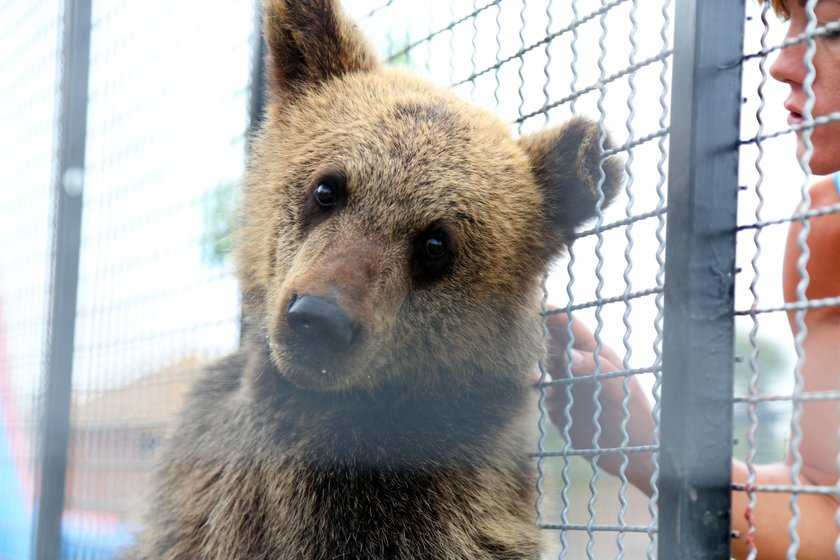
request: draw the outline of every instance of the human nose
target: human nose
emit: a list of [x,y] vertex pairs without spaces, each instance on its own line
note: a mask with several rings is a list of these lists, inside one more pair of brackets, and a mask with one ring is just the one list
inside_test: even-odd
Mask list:
[[[801,85],[804,81],[806,73],[804,62],[804,58],[807,48],[807,43],[800,43],[783,48],[769,70],[771,75],[777,81],[791,85]],[[790,38],[790,32],[787,37]]]

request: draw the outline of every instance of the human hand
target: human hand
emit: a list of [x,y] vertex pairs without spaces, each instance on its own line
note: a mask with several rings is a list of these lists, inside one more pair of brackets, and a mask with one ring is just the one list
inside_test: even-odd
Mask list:
[[[554,379],[583,378],[578,383],[555,385],[547,389],[546,408],[549,416],[562,435],[568,430],[569,440],[573,449],[610,448],[647,445],[653,444],[654,425],[649,404],[635,376],[622,376],[603,379],[599,377],[624,370],[622,362],[613,349],[603,344],[599,347],[593,333],[580,321],[571,321],[572,346],[571,362],[567,368],[567,348],[569,340],[568,315],[558,313],[547,316],[547,327],[549,336],[547,368]],[[631,482],[645,492],[650,493],[650,477],[652,466],[649,451],[626,454],[629,460],[625,472]],[[598,465],[614,475],[619,475],[624,455],[617,453],[605,453],[597,456]],[[567,423],[567,408],[572,421]],[[595,442],[597,429],[601,431]]]

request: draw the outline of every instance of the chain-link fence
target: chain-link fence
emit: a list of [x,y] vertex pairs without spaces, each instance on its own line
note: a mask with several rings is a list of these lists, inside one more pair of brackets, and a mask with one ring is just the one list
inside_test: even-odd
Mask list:
[[[567,342],[568,348],[552,348],[544,366],[540,387],[538,448],[534,454],[539,475],[538,521],[547,533],[547,557],[654,557],[656,553],[657,494],[646,495],[630,484],[625,471],[627,454],[641,454],[651,467],[649,486],[655,489],[658,473],[656,425],[645,437],[646,445],[632,445],[626,430],[613,446],[594,433],[584,442],[573,442],[577,433],[588,430],[574,424],[591,425],[601,412],[600,379],[610,380],[613,402],[619,408],[632,387],[648,396],[658,423],[659,376],[661,372],[667,161],[673,21],[672,2],[588,1],[484,1],[451,3],[447,12],[433,3],[412,3],[396,0],[371,11],[364,20],[365,27],[391,61],[408,64],[503,117],[522,133],[561,123],[573,114],[588,115],[609,131],[617,147],[607,153],[623,156],[627,178],[624,190],[610,208],[599,209],[597,220],[578,236],[569,258],[560,263],[546,283],[548,315],[558,339]],[[577,323],[592,328],[599,345],[607,341],[621,351],[616,367],[574,377],[572,352]],[[605,456],[608,463],[619,461],[607,474],[601,466]],[[567,393],[567,399],[552,397],[553,392]],[[562,430],[554,430],[549,415]]]
[[[838,352],[840,345],[840,275],[840,184],[837,173],[840,109],[830,81],[839,61],[836,39],[840,23],[840,7],[829,2],[777,3],[789,20],[787,35],[770,4],[749,6],[744,55],[744,105],[741,124],[738,267],[736,311],[738,365],[735,376],[736,436],[735,465],[733,505],[745,514],[736,548],[751,559],[772,553],[777,542],[789,558],[838,557],[816,546],[822,541],[833,545],[836,539],[838,430]],[[821,179],[813,176],[833,173],[833,178]]]
[[[238,295],[226,256],[226,233],[244,163],[249,114],[251,59],[258,36],[253,2],[91,2],[5,3],[0,9],[3,32],[3,181],[2,292],[5,353],[0,364],[3,433],[2,480],[0,558],[52,557],[83,558],[109,557],[130,538],[153,455],[189,383],[204,363],[237,347],[239,323]],[[78,239],[75,256],[66,245],[74,236]]]
[[49,313],[47,280],[50,270],[50,240],[51,182],[56,142],[53,134],[56,115],[56,80],[60,65],[56,55],[58,49],[60,1],[46,1],[37,3],[6,3],[2,10],[3,31],[0,35],[0,67],[3,78],[0,84],[0,139],[2,163],[0,197],[0,292],[0,457],[0,557],[20,558],[19,552],[27,549],[31,534],[37,460],[36,445],[39,427],[37,415],[44,386],[41,375]]
[[[749,503],[736,546],[755,547],[763,533],[760,504],[771,495],[790,496],[791,557],[796,557],[796,531],[808,515],[797,511],[796,495],[837,495],[835,483],[803,483],[803,442],[816,437],[836,454],[835,433],[804,434],[807,407],[821,405],[838,414],[836,383],[810,389],[808,317],[838,307],[838,292],[815,296],[808,290],[808,257],[798,259],[793,298],[782,299],[780,247],[784,247],[784,223],[801,223],[794,244],[807,256],[809,224],[836,219],[839,203],[814,205],[809,197],[808,132],[803,133],[805,172],[797,174],[793,130],[809,131],[834,118],[801,106],[802,121],[791,126],[781,122],[784,87],[768,83],[769,61],[785,42],[769,8],[750,4],[745,28],[743,2],[654,0],[458,0],[446,3],[372,0],[344,3],[386,59],[410,67],[498,114],[521,133],[560,123],[573,114],[588,115],[609,132],[628,178],[612,206],[602,209],[546,281],[546,327],[552,336],[534,393],[539,415],[533,456],[540,487],[534,516],[545,532],[547,558],[729,558],[730,480]],[[0,3],[2,161],[0,298],[0,558],[107,558],[131,539],[151,462],[188,386],[202,365],[238,346],[239,302],[227,255],[230,222],[244,165],[248,131],[261,107],[255,2],[67,2]],[[760,484],[756,464],[782,463],[790,440],[790,483]],[[816,17],[810,1],[805,36],[785,40],[811,46],[837,27]],[[749,478],[740,481],[732,457],[742,460]],[[74,92],[86,118],[66,104]],[[788,311],[799,336],[786,338]],[[80,240],[67,249],[68,227]],[[78,87],[80,65],[88,87]],[[743,66],[744,100],[738,94]]]

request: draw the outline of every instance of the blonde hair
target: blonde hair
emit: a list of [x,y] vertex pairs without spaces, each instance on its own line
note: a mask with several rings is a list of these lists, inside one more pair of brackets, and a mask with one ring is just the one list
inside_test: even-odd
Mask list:
[[763,4],[765,1],[769,2],[771,6],[777,15],[786,19],[790,17],[790,14],[786,5],[787,1],[785,0],[758,0],[759,4]]

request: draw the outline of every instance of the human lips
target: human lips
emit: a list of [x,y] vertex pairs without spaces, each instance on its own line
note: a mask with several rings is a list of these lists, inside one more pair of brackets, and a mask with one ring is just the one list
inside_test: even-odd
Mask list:
[[788,125],[793,126],[801,124],[804,120],[804,117],[801,111],[798,107],[791,103],[785,103],[784,107],[788,110],[789,114],[787,120]]

